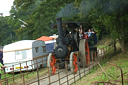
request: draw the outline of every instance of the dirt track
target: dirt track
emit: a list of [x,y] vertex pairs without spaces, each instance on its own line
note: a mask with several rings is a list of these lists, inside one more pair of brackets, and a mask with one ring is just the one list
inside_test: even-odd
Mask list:
[[[96,64],[95,62],[94,65],[90,65],[89,67],[85,68],[80,68],[77,73],[77,74],[72,73],[71,71],[67,71],[64,69],[59,70],[59,75],[57,70],[56,75],[49,76],[48,73],[44,76],[40,78],[42,80],[38,81],[41,83],[38,84],[38,82],[33,83],[34,84],[28,84],[30,85],[69,85],[74,82],[76,81],[87,74],[88,72],[89,74],[89,69],[94,67]],[[99,54],[99,58],[103,56],[104,55],[102,50],[102,52],[101,53],[100,49],[98,53]],[[45,78],[46,77],[48,78]]]
[[[43,79],[41,80],[40,81],[40,85],[69,85],[75,81],[79,79],[83,76],[87,74],[88,72],[89,74],[89,67],[87,68],[80,68],[77,73],[78,74],[74,74],[70,71],[69,70],[67,74],[67,71],[64,69],[59,70],[60,73],[58,75],[58,71],[57,73],[56,71],[57,74],[55,75],[53,75],[49,77],[47,73],[45,76],[44,76],[39,79]],[[31,85],[39,85],[38,82],[36,82],[32,84],[28,84]],[[90,66],[91,69],[93,66]],[[47,77],[49,78],[44,78]],[[60,75],[60,79],[59,77]]]

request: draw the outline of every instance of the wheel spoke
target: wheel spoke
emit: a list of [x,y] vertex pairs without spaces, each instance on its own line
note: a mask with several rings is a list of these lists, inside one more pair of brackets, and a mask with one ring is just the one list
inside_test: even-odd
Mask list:
[[56,70],[56,66],[53,66],[52,69],[52,74],[55,74]]
[[74,69],[74,73],[77,73],[78,68],[78,64],[77,57],[74,53],[73,56],[73,63]]
[[55,74],[56,70],[56,65],[55,67],[56,61],[54,54],[53,56],[52,54],[50,62],[50,66],[52,71],[52,74]]

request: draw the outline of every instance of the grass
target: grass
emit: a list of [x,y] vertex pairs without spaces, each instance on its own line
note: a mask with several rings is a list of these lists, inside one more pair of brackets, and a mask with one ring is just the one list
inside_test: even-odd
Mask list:
[[113,40],[109,38],[105,38],[105,39],[98,41],[97,45],[95,46],[100,49],[101,48],[103,48],[109,45]]
[[[77,82],[76,81],[76,85],[95,85],[94,83],[98,81],[99,82],[105,81],[106,82],[110,80],[112,82],[114,81],[112,80],[117,80],[121,81],[121,78],[117,78],[119,75],[120,77],[120,70],[118,69],[114,66],[109,65],[108,63],[104,63],[102,66],[102,67],[107,74],[107,75],[102,71],[100,67],[96,70],[95,70],[90,74],[86,75],[86,77],[84,77],[80,80]],[[128,76],[125,75],[128,75],[128,51],[125,53],[120,53],[112,57],[109,62],[114,64],[122,68],[124,75],[125,82],[126,81],[128,81]],[[117,85],[121,85],[121,82],[116,82]],[[110,79],[106,76],[108,75],[110,78]],[[123,84],[126,85],[128,85],[128,83]],[[102,85],[104,84],[100,84],[98,85]],[[75,85],[74,83],[73,85]]]
[[105,38],[99,41],[98,40],[97,46],[104,45],[109,45],[113,40],[108,37],[109,38]]
[[[22,72],[26,75],[24,77],[25,79],[25,84],[27,82],[31,82],[32,80],[36,80],[37,78],[37,71],[36,70],[32,72],[30,71],[31,72]],[[13,79],[9,80],[8,83],[10,85],[22,85],[23,83],[23,79],[20,75],[22,74],[18,73],[15,73],[15,76],[14,77],[18,76],[18,78],[14,78],[14,82],[13,83]],[[39,77],[43,76],[44,75],[48,72],[48,69],[46,68],[41,68],[43,69],[39,69]],[[9,73],[11,74],[6,74],[6,78],[12,78],[13,78],[13,74]],[[4,79],[4,75],[3,74],[2,79]],[[26,74],[28,73],[28,75]],[[4,82],[3,83],[4,85]]]

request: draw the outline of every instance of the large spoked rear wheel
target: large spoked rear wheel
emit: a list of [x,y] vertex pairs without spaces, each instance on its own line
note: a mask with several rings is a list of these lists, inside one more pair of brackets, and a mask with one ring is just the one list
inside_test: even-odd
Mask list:
[[55,56],[51,53],[48,55],[47,64],[49,71],[50,75],[55,74],[56,70],[56,60]]
[[70,57],[70,68],[72,73],[77,73],[78,69],[78,60],[77,55],[73,52],[71,52]]
[[80,58],[80,62],[82,67],[88,66],[90,63],[90,56],[89,45],[86,39],[81,39],[83,40],[80,40],[79,46],[79,50],[81,54]]

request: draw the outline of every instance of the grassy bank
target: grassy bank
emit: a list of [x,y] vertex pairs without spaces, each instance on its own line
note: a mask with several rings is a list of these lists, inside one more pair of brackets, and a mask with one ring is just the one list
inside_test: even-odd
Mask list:
[[[108,82],[110,79],[110,82],[115,83],[116,83],[116,85],[121,85],[121,83],[120,70],[116,68],[118,67],[116,67],[111,65],[106,62],[107,63],[105,63],[101,65],[103,70],[101,70],[101,69],[98,65],[98,69],[87,75],[80,80],[74,84],[72,85],[96,85],[93,83],[100,82]],[[113,56],[112,57],[109,61],[109,62],[118,66],[122,68],[124,75],[124,82],[128,81],[128,51],[125,53],[118,53],[117,55]],[[115,81],[117,82],[114,82],[114,80],[118,80],[120,82]],[[128,83],[123,84],[126,85],[128,85]],[[104,84],[100,84],[98,85],[102,85]]]
[[[13,82],[13,74],[11,73],[4,75],[2,75],[2,79],[4,79],[6,75],[6,79],[7,77],[9,80],[8,79],[8,84],[11,85],[22,85],[23,83],[23,79],[21,75],[25,74],[24,75],[25,81],[25,83],[30,82],[33,80],[36,80],[37,78],[37,71],[35,70],[36,71],[22,72],[23,74],[17,73],[15,73],[14,78],[15,76],[14,81],[15,82]],[[40,78],[48,72],[48,69],[46,68],[41,68],[43,69],[39,69],[39,76]],[[2,85],[5,83],[3,81]],[[9,79],[10,78],[12,78],[12,79]]]

